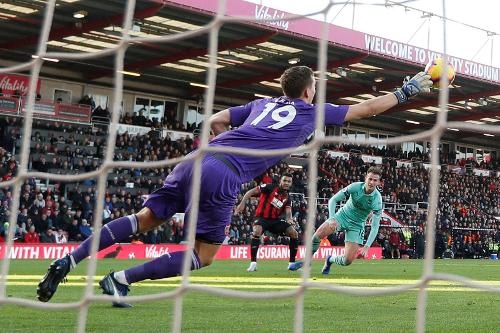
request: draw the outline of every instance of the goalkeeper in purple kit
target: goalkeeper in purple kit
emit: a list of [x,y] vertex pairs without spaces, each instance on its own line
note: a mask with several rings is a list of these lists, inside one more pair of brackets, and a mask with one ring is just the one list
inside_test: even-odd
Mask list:
[[[210,143],[213,148],[218,146],[266,150],[299,147],[315,130],[315,117],[317,112],[324,112],[325,124],[340,126],[346,121],[371,117],[407,100],[421,92],[428,92],[432,84],[429,75],[420,72],[393,93],[371,99],[355,105],[337,105],[326,103],[323,109],[318,109],[312,104],[316,90],[313,71],[307,66],[296,66],[285,70],[280,79],[284,97],[259,99],[242,106],[232,107],[215,114],[208,120],[215,137]],[[203,156],[198,220],[193,225],[196,229],[196,239],[191,257],[191,269],[195,270],[210,265],[225,237],[224,229],[230,222],[233,208],[242,183],[248,182],[287,156],[254,157],[230,153],[209,153]],[[194,161],[185,161],[178,164],[166,178],[163,187],[153,192],[144,203],[142,210],[135,214],[118,218],[103,226],[100,232],[99,251],[115,243],[127,241],[130,235],[145,232],[159,226],[177,212],[185,212],[188,220],[191,209],[191,190]],[[173,277],[181,274],[183,260],[186,250],[167,254],[140,265],[106,275],[99,283],[104,293],[118,297],[113,306],[126,307],[131,306],[118,298],[127,295],[131,284],[143,280]],[[39,301],[48,302],[69,271],[90,254],[91,236],[68,255],[52,262],[46,274],[38,285],[37,293]],[[229,125],[236,129],[228,130]]]

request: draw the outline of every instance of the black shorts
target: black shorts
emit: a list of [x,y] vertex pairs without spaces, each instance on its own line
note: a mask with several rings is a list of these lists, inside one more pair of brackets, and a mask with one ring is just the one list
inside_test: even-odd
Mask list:
[[263,228],[263,233],[267,231],[271,232],[271,233],[279,235],[280,234],[285,234],[287,228],[292,226],[285,221],[286,220],[280,219],[273,220],[261,218],[257,218],[255,222],[254,221],[254,225],[259,225]]

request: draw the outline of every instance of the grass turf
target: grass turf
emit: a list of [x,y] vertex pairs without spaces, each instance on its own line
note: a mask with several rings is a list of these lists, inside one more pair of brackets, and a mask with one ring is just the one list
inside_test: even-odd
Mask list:
[[[360,297],[312,288],[306,291],[304,303],[304,332],[406,332],[415,330],[417,289],[395,295],[370,297]],[[222,297],[200,292],[188,292],[184,300],[182,332],[293,332],[295,300],[291,298],[275,300],[252,300]],[[445,281],[433,281],[429,288],[426,312],[426,332],[497,332],[500,325],[500,293],[487,293]],[[192,283],[262,293],[281,290],[291,290],[300,284],[301,278],[300,272],[290,272],[286,270],[287,261],[260,261],[258,272],[246,273],[247,261],[217,261],[211,266],[193,273]],[[174,301],[170,299],[145,303],[136,303],[132,309],[114,309],[107,303],[98,302],[90,306],[86,323],[86,332],[169,332],[171,328]],[[315,261],[312,268],[312,279],[319,282],[340,284],[364,288],[376,288],[412,283],[422,275],[423,260],[384,260],[380,261],[358,261],[348,267],[332,266],[332,273],[325,277],[320,274],[322,262]],[[78,310],[42,310],[3,303],[0,307],[0,332],[75,332],[78,319]],[[29,260],[13,260],[11,264],[7,285],[7,296],[35,300],[36,285],[47,269],[49,261]],[[500,288],[500,262],[489,260],[437,260],[434,271],[462,275]],[[68,276],[69,282],[61,285],[51,302],[76,302],[84,293],[86,264],[82,264]],[[180,278],[142,282],[132,287],[131,295],[153,294],[172,290],[179,285]],[[136,261],[106,259],[98,262],[97,276],[103,276],[112,268],[117,270],[140,263]],[[95,292],[100,293],[96,283]]]

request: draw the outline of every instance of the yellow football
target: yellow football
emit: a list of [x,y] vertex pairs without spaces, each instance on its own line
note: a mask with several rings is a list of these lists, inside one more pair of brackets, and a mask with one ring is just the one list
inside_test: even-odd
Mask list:
[[[429,62],[425,68],[425,72],[431,76],[431,80],[435,83],[432,85],[436,88],[440,88],[440,78],[444,71],[444,62],[442,58],[435,58]],[[449,84],[453,84],[452,83],[455,77],[455,70],[453,66],[448,62],[447,69],[447,73]]]

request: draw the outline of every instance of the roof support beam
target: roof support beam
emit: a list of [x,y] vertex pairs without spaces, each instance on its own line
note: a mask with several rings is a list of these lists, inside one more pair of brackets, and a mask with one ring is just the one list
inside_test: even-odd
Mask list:
[[[143,68],[150,68],[166,63],[176,62],[180,60],[193,58],[206,55],[208,51],[206,47],[201,48],[194,48],[172,54],[162,57],[138,61],[130,64],[126,64],[124,69],[128,71],[138,71]],[[277,32],[272,32],[259,36],[238,40],[219,45],[218,51],[223,51],[231,49],[241,48],[249,45],[253,45],[265,42],[274,36]],[[110,75],[114,72],[110,70],[103,70],[105,71],[94,72],[91,76],[87,77],[91,80]]]
[[37,26],[41,25],[41,21],[36,19],[33,19],[28,17],[8,16],[1,13],[0,14],[0,18],[4,19],[4,20],[16,22],[24,23]]
[[[462,121],[475,120],[479,120],[483,118],[493,118],[500,115],[500,110],[496,110],[489,112],[482,112],[472,111],[467,114],[448,117],[447,122],[455,121]],[[426,124],[423,126],[430,127],[436,123],[428,123],[430,122],[425,123],[421,121],[421,124],[415,125],[417,124],[408,124],[403,128],[408,131],[413,130],[417,128],[422,129],[422,124]]]
[[[340,91],[334,93],[329,95],[330,98],[334,98],[336,99],[344,97],[352,97],[361,94],[379,94],[379,91],[392,89],[399,85],[394,81],[387,81],[382,83],[374,83],[370,86],[366,86],[358,87],[352,89]],[[376,91],[373,90],[373,86],[376,86]]]
[[495,110],[497,111],[485,112],[479,112],[471,113],[464,115],[453,117],[448,118],[448,121],[460,121],[475,120],[479,120],[483,118],[493,118],[497,116],[500,116],[500,110]]
[[[219,83],[220,86],[225,87],[237,87],[250,84],[257,83],[263,81],[271,81],[279,77],[282,73],[282,67],[277,71],[275,70],[270,72],[250,77],[234,80],[227,81]],[[363,54],[352,58],[348,58],[339,60],[335,60],[328,63],[326,67],[328,69],[341,66],[347,66],[351,64],[360,62],[368,56],[367,54]],[[311,68],[317,71],[317,65]]]
[[[113,16],[83,23],[80,29],[73,24],[51,30],[49,37],[49,40],[59,40],[69,36],[78,35],[94,30],[98,30],[106,27],[112,24],[122,24],[123,22],[124,14],[119,14]],[[21,48],[38,43],[39,37],[38,33],[33,35],[18,39],[14,41],[10,41],[0,44],[0,49],[12,49]],[[156,4],[152,6],[135,12],[134,14],[134,18],[141,19],[155,15],[165,4]]]
[[[414,109],[429,106],[436,106],[438,103],[438,99],[430,98],[426,98],[425,100],[419,101],[411,102],[407,104],[403,104],[395,107],[385,112],[384,114],[388,114],[403,111],[410,109]],[[487,97],[492,95],[496,95],[500,94],[500,89],[495,89],[488,91],[482,91],[466,95],[465,97],[462,95],[450,96],[448,104],[455,103],[461,101],[465,99],[476,99],[482,97]]]
[[[350,58],[341,59],[333,60],[329,62],[325,65],[327,70],[333,68],[343,66],[348,66],[357,63],[362,62],[367,56],[368,58],[368,54],[360,54],[360,55]],[[314,70],[318,70],[318,69],[317,65],[313,66],[310,67]]]

